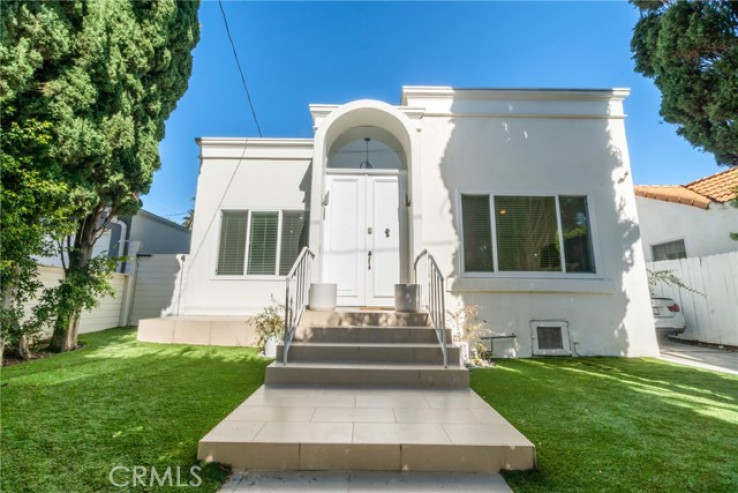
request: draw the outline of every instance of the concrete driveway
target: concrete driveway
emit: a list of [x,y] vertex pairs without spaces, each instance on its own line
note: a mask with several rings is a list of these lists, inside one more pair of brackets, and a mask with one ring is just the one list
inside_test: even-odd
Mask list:
[[677,342],[672,340],[659,341],[661,355],[661,359],[675,363],[738,375],[738,352]]

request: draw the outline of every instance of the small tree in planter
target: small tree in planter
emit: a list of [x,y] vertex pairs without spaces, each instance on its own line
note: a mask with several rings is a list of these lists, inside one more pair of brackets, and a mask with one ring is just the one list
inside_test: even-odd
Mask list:
[[285,306],[279,303],[272,296],[270,305],[264,308],[264,310],[255,317],[256,330],[258,337],[257,344],[264,352],[266,357],[276,357],[276,347],[279,341],[284,335],[284,321],[283,317]]

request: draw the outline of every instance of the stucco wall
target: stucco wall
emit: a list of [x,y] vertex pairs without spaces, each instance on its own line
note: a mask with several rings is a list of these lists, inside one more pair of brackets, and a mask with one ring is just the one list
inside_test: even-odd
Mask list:
[[[656,346],[625,137],[622,108],[611,102],[540,102],[536,105],[529,101],[500,105],[493,100],[476,106],[461,97],[459,101],[414,97],[407,102],[413,106],[434,108],[436,116],[423,116],[421,134],[422,163],[419,170],[413,170],[415,179],[422,179],[422,234],[424,246],[434,255],[447,278],[451,309],[456,304],[479,305],[481,316],[496,333],[517,335],[516,343],[502,342],[510,356],[530,356],[532,352],[531,320],[567,320],[575,352],[582,355],[656,355]],[[596,275],[495,273],[482,277],[461,274],[459,230],[459,198],[461,193],[482,194],[551,195],[560,194],[587,195],[591,222]]]
[[284,278],[279,276],[215,276],[222,210],[307,210],[309,197],[311,143],[307,141],[296,141],[291,148],[275,147],[267,140],[248,141],[244,139],[208,139],[208,143],[202,145],[202,161],[198,183],[192,242],[184,281],[186,286],[181,314],[246,315],[257,313],[270,303],[271,294],[282,302],[285,287]]
[[[623,99],[628,91],[523,92],[519,91],[463,91],[405,88],[402,112],[413,119],[412,126],[406,120],[404,137],[390,129],[412,155],[408,168],[412,205],[410,252],[413,256],[426,247],[436,258],[447,279],[448,308],[453,309],[455,304],[480,305],[481,315],[495,332],[518,335],[516,341],[504,351],[511,356],[531,356],[531,320],[562,320],[568,323],[575,355],[656,355],[657,351],[624,129]],[[284,282],[279,277],[215,276],[221,209],[308,209],[308,190],[312,188],[310,247],[320,253],[323,181],[311,161],[316,155],[320,165],[323,154],[317,143],[330,140],[329,114],[346,108],[312,106],[317,127],[315,152],[310,141],[253,141],[245,139],[209,139],[202,141],[202,165],[199,181],[191,253],[188,258],[184,314],[252,314],[268,304],[270,294],[283,298]],[[459,193],[575,195],[587,195],[596,267],[596,274],[494,274],[484,277],[466,277],[460,273]],[[381,118],[372,115],[386,111],[380,103],[368,102],[372,111],[354,113],[356,125],[377,125]],[[336,125],[352,121],[350,113]],[[353,102],[345,107],[361,106],[362,102]],[[375,120],[362,121],[364,113]]]
[[687,257],[697,257],[738,251],[738,242],[730,239],[729,233],[738,231],[738,210],[728,204],[712,203],[707,210],[687,205],[646,198],[638,196],[636,200],[641,227],[644,253],[647,261],[653,261],[652,245],[684,239]]

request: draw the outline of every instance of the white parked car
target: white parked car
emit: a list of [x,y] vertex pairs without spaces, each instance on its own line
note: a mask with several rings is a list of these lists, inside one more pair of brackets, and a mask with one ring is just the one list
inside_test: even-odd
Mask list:
[[662,340],[666,340],[666,336],[670,334],[680,334],[684,332],[686,325],[685,319],[678,304],[673,299],[664,297],[652,297],[651,302],[657,336]]

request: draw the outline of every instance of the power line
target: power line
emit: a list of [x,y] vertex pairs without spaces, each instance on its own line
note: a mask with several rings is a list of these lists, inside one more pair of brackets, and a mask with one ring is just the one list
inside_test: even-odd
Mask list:
[[226,31],[240,75],[241,80],[254,121],[256,125],[259,136],[263,137],[262,131],[260,127],[245,78],[239,59],[236,48],[231,35],[225,11],[221,0],[218,0],[218,4],[223,17]]

